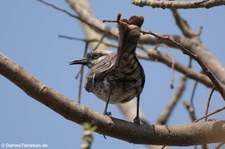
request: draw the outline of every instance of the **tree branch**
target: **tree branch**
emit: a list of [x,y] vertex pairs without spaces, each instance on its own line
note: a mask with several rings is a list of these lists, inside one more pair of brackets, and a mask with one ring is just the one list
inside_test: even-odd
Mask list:
[[178,101],[180,100],[183,93],[186,87],[187,77],[185,76],[183,76],[180,81],[179,84],[179,85],[176,91],[172,97],[170,99],[163,111],[159,117],[157,121],[157,124],[165,125],[166,124]]
[[34,77],[23,68],[19,65],[9,59],[5,55],[0,54],[0,74],[2,75],[18,86],[20,88],[28,95],[43,104],[50,108],[67,119],[72,121],[80,125],[86,122],[93,124],[97,126],[96,132],[130,142],[138,144],[146,144],[165,145],[188,146],[188,145],[205,144],[217,142],[225,142],[225,121],[214,121],[194,123],[186,124],[178,126],[149,125],[143,124],[144,125],[139,125],[114,118],[111,118],[105,115],[96,112],[69,99],[40,81]]
[[[174,61],[174,69],[179,72],[183,74],[191,79],[195,80],[199,82],[200,82],[208,87],[212,87],[213,85],[213,84],[209,78],[204,74],[200,73],[198,73],[194,71],[190,68],[176,61]],[[151,60],[158,62],[160,62],[166,65],[166,66],[171,67],[171,66],[173,60],[169,57],[166,55],[162,53],[158,50],[154,50],[147,48],[143,47],[139,47],[144,50],[148,55],[147,57],[142,56],[144,55],[137,54],[138,57],[148,60],[148,59]]]
[[157,7],[157,8],[161,8],[165,9],[166,8],[183,9],[203,8],[210,8],[212,7],[225,5],[225,0],[211,0],[193,1],[188,2],[182,1],[176,1],[164,0],[160,1],[156,0],[133,0],[133,4],[141,7],[146,6],[150,6],[154,8]]
[[[189,25],[187,21],[180,16],[180,14],[177,9],[173,9],[173,7],[171,10],[176,23],[179,29],[180,29],[184,36],[191,39],[191,38],[196,37],[198,38],[201,32],[202,28],[200,26],[200,29],[198,33],[194,32]],[[199,38],[198,40],[200,41]]]
[[176,38],[175,41],[179,43],[183,46],[189,51],[195,55],[197,55],[199,60],[201,61],[206,65],[207,65],[210,70],[224,85],[225,83],[225,68],[223,64],[216,59],[213,55],[203,44],[199,43],[192,42],[194,41],[190,39],[180,39]]
[[184,99],[183,104],[187,110],[192,121],[195,121],[196,120],[196,116],[194,108],[191,104],[187,103],[189,102],[185,100]]
[[225,100],[225,87],[224,82],[225,76],[224,78],[225,71],[225,67],[201,44],[199,43],[196,45],[194,45],[190,46],[190,44],[186,45],[172,39],[166,36],[162,36],[157,34],[150,31],[149,32],[141,31],[144,34],[150,34],[158,38],[158,39],[163,41],[167,46],[173,45],[181,49],[182,50],[184,54],[189,55],[191,58],[195,59],[202,68],[206,74],[214,84],[217,89],[220,93],[224,100]]
[[[70,6],[78,15],[78,16],[72,14],[65,10],[43,0],[36,0],[44,4],[53,8],[54,9],[64,13],[71,17],[72,17],[78,20],[87,25],[92,29],[97,32],[101,34],[103,34],[107,33],[106,36],[107,37],[116,40],[118,40],[118,29],[112,29],[108,27],[104,24],[98,19],[94,17],[91,13],[87,12],[84,6],[80,5],[80,3],[74,0],[66,0],[67,2]],[[139,42],[139,43],[144,44],[146,44],[155,45],[161,44],[164,43],[153,36],[149,35],[141,35]],[[177,35],[167,35],[165,36],[170,36],[171,39],[179,38],[179,40],[181,40],[180,38],[182,38],[182,40],[186,40]]]

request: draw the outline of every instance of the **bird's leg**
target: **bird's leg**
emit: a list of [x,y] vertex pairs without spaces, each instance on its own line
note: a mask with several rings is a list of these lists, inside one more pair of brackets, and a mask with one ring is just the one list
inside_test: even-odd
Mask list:
[[110,116],[111,116],[111,112],[107,112],[109,102],[110,98],[111,90],[110,90],[108,95],[106,105],[104,111],[103,115],[104,114]]
[[[109,103],[111,90],[110,90],[108,95],[106,104],[103,114],[109,116],[111,116],[111,112],[107,112],[108,106]],[[106,140],[107,139],[104,133],[103,136]]]
[[139,94],[137,97],[137,111],[136,116],[133,121],[134,121],[135,124],[140,124],[139,110],[140,96]]

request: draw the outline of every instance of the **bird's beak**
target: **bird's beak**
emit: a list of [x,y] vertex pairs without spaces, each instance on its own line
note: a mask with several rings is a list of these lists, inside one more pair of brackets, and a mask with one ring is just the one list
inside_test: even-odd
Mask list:
[[77,64],[87,65],[88,61],[88,60],[84,58],[85,59],[80,59],[72,61],[68,64],[72,65]]

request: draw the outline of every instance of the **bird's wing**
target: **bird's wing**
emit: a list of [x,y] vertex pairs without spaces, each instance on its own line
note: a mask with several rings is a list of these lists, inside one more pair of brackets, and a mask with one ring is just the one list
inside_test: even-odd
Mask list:
[[112,54],[113,55],[110,55],[106,58],[104,59],[96,65],[90,70],[89,74],[92,75],[94,74],[95,77],[98,77],[100,75],[104,75],[109,72],[113,69],[115,63],[116,55]]
[[111,55],[109,56],[105,59],[104,59],[99,63],[93,67],[91,68],[86,77],[85,85],[85,89],[89,92],[91,92],[94,87],[95,83],[96,80],[103,79],[107,73],[111,72],[113,70],[115,62],[116,56],[117,55]]

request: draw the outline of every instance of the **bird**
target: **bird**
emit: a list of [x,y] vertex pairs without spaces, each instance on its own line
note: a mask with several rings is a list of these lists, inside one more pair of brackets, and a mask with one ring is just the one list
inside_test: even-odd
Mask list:
[[89,71],[86,76],[85,81],[85,87],[86,91],[94,93],[97,97],[106,102],[104,113],[105,114],[110,116],[110,112],[107,112],[108,104],[118,104],[127,102],[137,97],[137,111],[136,116],[133,123],[140,124],[139,110],[140,96],[143,90],[145,82],[145,75],[144,70],[136,56],[135,52],[140,36],[141,32],[140,27],[142,26],[144,19],[142,16],[132,16],[129,20],[125,19],[120,19],[119,15],[116,21],[118,25],[119,33],[118,49],[116,53],[108,50],[95,50],[87,53],[85,57],[81,59],[77,59],[70,62],[70,65],[79,64],[88,66]]

